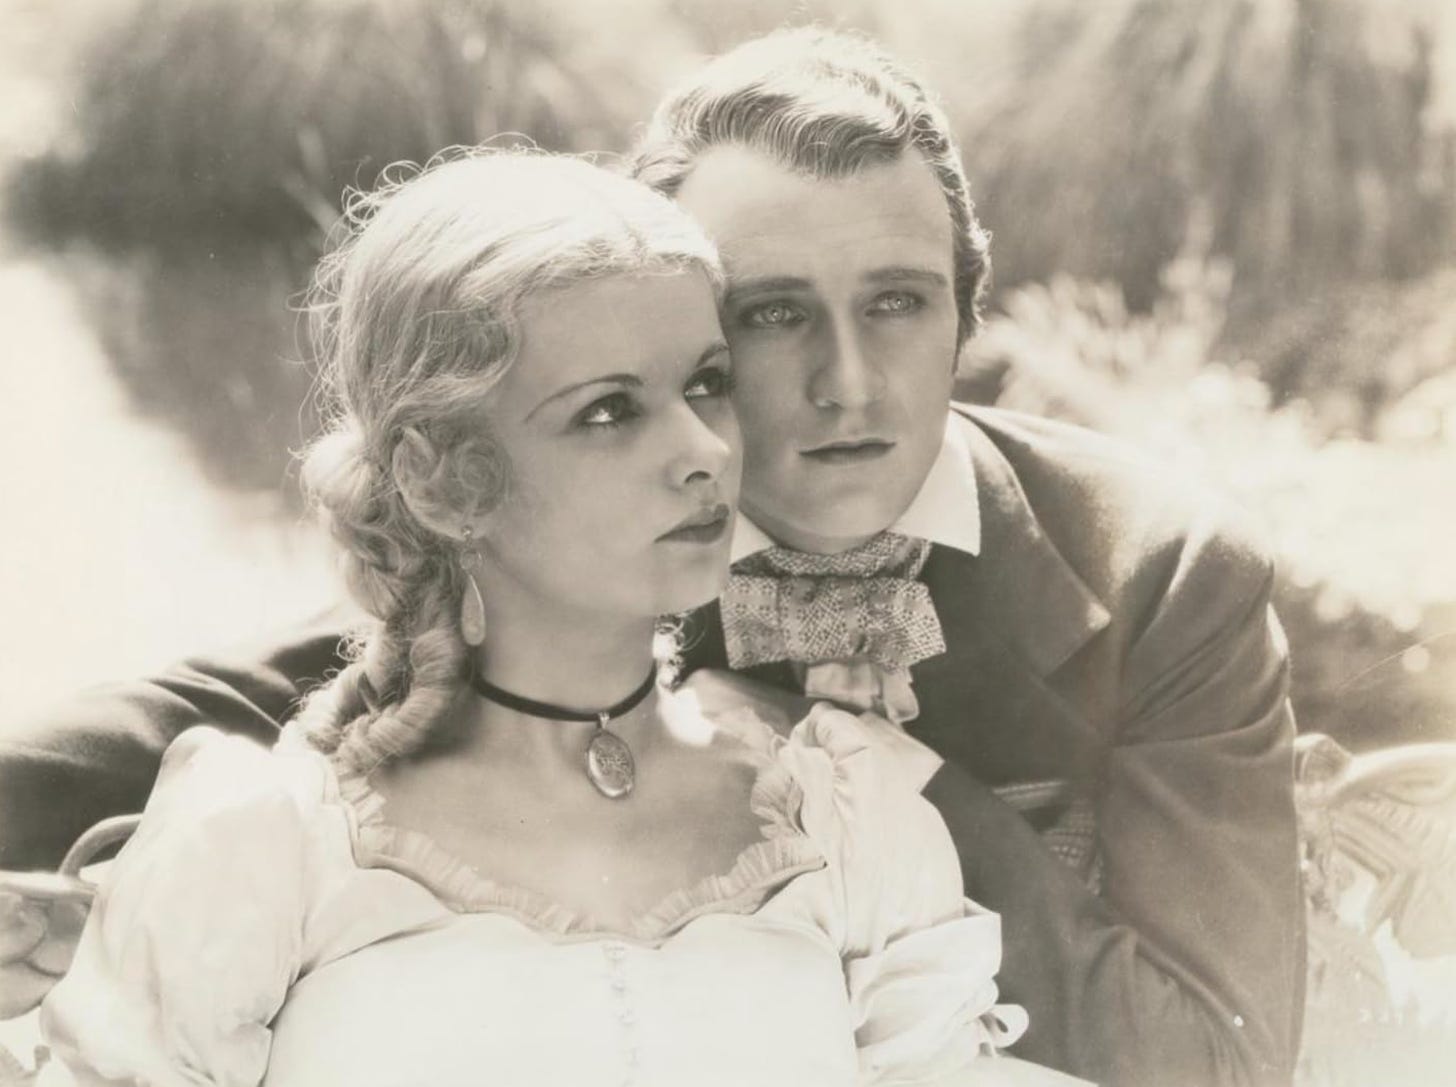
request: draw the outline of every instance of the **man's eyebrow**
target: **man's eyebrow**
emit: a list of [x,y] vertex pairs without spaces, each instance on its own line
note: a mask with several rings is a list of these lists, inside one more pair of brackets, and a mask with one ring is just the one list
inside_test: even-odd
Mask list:
[[598,384],[611,384],[639,388],[644,384],[640,377],[630,373],[616,373],[592,378],[566,386],[552,393],[535,406],[524,419],[528,421],[550,403],[585,388]]
[[864,279],[876,282],[922,282],[941,287],[949,286],[949,281],[945,275],[932,269],[910,266],[897,266],[876,268],[865,274]]

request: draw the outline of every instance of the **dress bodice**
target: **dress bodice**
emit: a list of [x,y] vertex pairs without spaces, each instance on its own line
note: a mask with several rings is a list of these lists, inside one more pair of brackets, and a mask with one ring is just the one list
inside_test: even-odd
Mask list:
[[998,917],[964,900],[950,837],[932,807],[877,768],[857,719],[824,705],[783,740],[767,731],[743,741],[758,768],[751,801],[762,832],[729,869],[672,894],[621,933],[467,867],[422,833],[391,826],[371,784],[310,749],[263,751],[236,740],[212,741],[159,783],[139,832],[119,858],[85,932],[73,969],[47,1001],[43,1023],[57,1058],[47,1072],[154,1082],[372,1087],[409,1084],[779,1084],[805,1087],[884,1082],[975,1082],[965,1072],[1019,1031],[1018,1008],[997,1008],[994,978],[1000,953]]

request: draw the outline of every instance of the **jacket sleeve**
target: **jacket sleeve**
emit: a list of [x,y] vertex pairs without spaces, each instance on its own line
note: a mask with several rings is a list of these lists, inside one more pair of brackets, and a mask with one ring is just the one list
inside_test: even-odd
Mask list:
[[340,666],[338,651],[344,616],[333,613],[286,635],[279,644],[265,649],[243,650],[232,656],[189,660],[154,678],[98,688],[74,698],[30,721],[6,722],[0,737],[0,868],[19,870],[56,867],[70,844],[88,827],[111,815],[142,811],[167,745],[185,729],[201,723],[270,744],[306,689]]
[[1224,1085],[1289,1083],[1296,1052],[1303,996],[1304,918],[1292,793],[1292,726],[1285,641],[1269,605],[1271,574],[1253,549],[1215,536],[1186,545],[1171,578],[1129,643],[1122,669],[1119,720],[1095,787],[1103,892],[1095,895],[1043,845],[1029,824],[959,766],[946,765],[926,789],[953,831],[970,895],[1002,914],[1005,949],[1002,981],[1008,998],[1026,1006],[1032,1023],[1017,1052],[1114,1087],[1177,1083]]

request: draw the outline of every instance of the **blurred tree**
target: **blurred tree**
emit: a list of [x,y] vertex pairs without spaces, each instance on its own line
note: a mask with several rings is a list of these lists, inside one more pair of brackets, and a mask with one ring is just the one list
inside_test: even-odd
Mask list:
[[1450,118],[1436,107],[1448,92],[1450,12],[1430,0],[1036,0],[990,22],[1001,55],[978,47],[975,65],[954,66],[951,41],[976,34],[977,16],[971,12],[937,49],[925,28],[916,45],[935,60],[937,79],[952,105],[983,214],[997,235],[998,280],[1005,286],[1065,274],[1120,282],[1133,309],[1145,309],[1157,297],[1160,269],[1191,240],[1232,261],[1236,274],[1230,306],[1235,325],[1260,321],[1327,285],[1420,274],[1456,254],[1456,143]]
[[441,148],[513,132],[553,150],[586,150],[620,145],[625,109],[637,109],[639,94],[623,102],[622,88],[634,86],[625,57],[570,48],[543,6],[510,0],[132,0],[109,14],[80,55],[74,128],[65,142],[17,172],[15,212],[34,233],[49,237],[78,232],[95,239],[164,248],[172,242],[191,247],[201,239],[296,239],[330,223],[345,185],[371,185],[384,165],[403,159],[423,162]]
[[619,34],[600,35],[605,13],[573,3],[517,0],[110,0],[86,38],[76,45],[69,130],[37,157],[19,164],[11,179],[9,216],[32,241],[53,244],[71,240],[65,263],[118,375],[140,413],[162,420],[188,437],[208,475],[225,486],[295,497],[298,489],[280,485],[315,421],[303,399],[310,385],[289,304],[301,290],[347,186],[371,187],[385,166],[403,160],[423,162],[445,146],[499,139],[575,151],[622,147],[630,121],[645,113],[660,81],[638,52],[686,53],[675,26],[654,23],[660,0],[621,0]]
[[[887,33],[891,7],[881,0],[797,0],[788,4],[781,0],[739,0],[731,5],[715,0],[669,0],[667,7],[688,29],[702,55],[716,55],[749,38],[766,33],[782,25],[813,23],[837,29],[852,29],[879,37],[893,45],[893,35]],[[913,9],[924,6],[914,0],[907,5]]]

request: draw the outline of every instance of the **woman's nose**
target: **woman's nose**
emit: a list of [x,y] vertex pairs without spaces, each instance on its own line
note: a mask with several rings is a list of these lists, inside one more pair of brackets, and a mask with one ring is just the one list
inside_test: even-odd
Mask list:
[[680,414],[680,422],[674,432],[674,449],[670,471],[675,484],[709,483],[719,480],[735,461],[737,435],[735,427],[714,428],[703,415],[685,405]]

